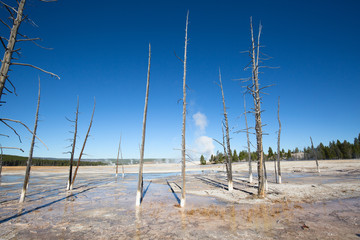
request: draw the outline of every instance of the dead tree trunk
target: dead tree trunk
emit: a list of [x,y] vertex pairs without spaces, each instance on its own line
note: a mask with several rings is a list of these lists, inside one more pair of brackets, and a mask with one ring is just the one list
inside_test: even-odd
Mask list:
[[185,193],[185,177],[186,157],[186,147],[185,142],[186,112],[186,85],[186,69],[187,57],[188,29],[188,24],[189,10],[187,13],[186,21],[185,38],[184,57],[183,61],[184,65],[183,78],[183,113],[182,134],[182,187],[180,205],[182,207],[186,206],[185,205],[186,198]]
[[116,169],[116,178],[118,175],[118,168],[119,156],[121,144],[121,135],[120,138],[118,150],[117,156]]
[[277,164],[277,158],[276,160],[274,156],[273,162],[274,160],[274,166],[275,178],[275,182],[278,183],[278,179]]
[[277,146],[278,144],[277,151],[277,156],[278,172],[278,183],[281,184],[282,182],[281,174],[280,157],[280,141],[281,129],[281,125],[279,112],[280,106],[280,96],[278,99],[278,118],[279,126],[278,137],[278,141]]
[[74,189],[73,188],[74,183],[77,175],[77,173],[80,163],[87,140],[88,137],[92,126],[93,118],[95,110],[96,102],[95,97],[94,100],[94,104],[91,118],[87,133],[85,137],[83,145],[77,162],[77,167],[76,167],[72,181],[70,185],[70,190]]
[[125,176],[124,168],[124,164],[122,152],[121,147],[120,145],[120,155],[121,159],[122,171],[122,176],[123,180]]
[[5,83],[8,77],[8,73],[12,58],[12,54],[13,54],[19,27],[23,19],[23,13],[25,2],[25,0],[21,0],[18,6],[16,19],[13,21],[13,25],[10,32],[10,36],[8,40],[8,42],[5,53],[4,54],[0,71],[0,100],[3,93],[3,88],[4,90]]
[[249,183],[252,183],[253,179],[252,169],[251,156],[250,143],[249,134],[249,130],[247,120],[247,114],[246,107],[245,94],[244,96],[244,112],[246,128],[247,142],[248,157],[249,167]]
[[263,163],[264,172],[265,182],[264,186],[265,184],[265,191],[268,191],[268,182],[267,177],[266,162],[264,158]]
[[318,164],[317,154],[315,150],[314,149],[312,138],[310,136],[312,150],[315,158],[317,168],[317,172],[320,173],[319,162]]
[[76,116],[74,124],[74,134],[72,146],[72,150],[70,154],[69,172],[69,177],[67,185],[67,190],[70,190],[70,187],[72,179],[73,161],[74,157],[75,149],[77,134],[78,115],[79,105],[79,96],[77,99],[77,103]]
[[229,171],[229,167],[227,159],[228,159],[228,156],[226,148],[225,137],[223,123],[222,124],[222,136],[223,136],[222,138],[223,140],[221,145],[223,146],[224,156],[226,160],[225,163],[227,174]]
[[256,138],[257,142],[258,170],[258,196],[261,198],[265,197],[265,180],[264,171],[263,154],[262,133],[261,110],[261,102],[259,78],[259,71],[260,39],[262,27],[260,23],[257,44],[255,42],[254,36],[253,32],[252,19],[250,20],[251,34],[251,38],[252,44],[250,53],[252,66],[252,82],[253,85],[250,89],[248,86],[248,89],[251,93],[254,99],[255,121]]
[[136,206],[140,206],[143,196],[143,158],[144,156],[145,138],[146,125],[147,113],[148,102],[149,88],[150,72],[151,60],[151,46],[149,43],[149,52],[148,63],[147,80],[146,91],[145,102],[143,120],[142,136],[142,140],[140,152],[139,175],[138,173],[138,183],[136,199]]
[[40,102],[40,79],[39,82],[39,87],[37,104],[37,108],[35,117],[35,121],[32,139],[30,149],[25,175],[23,186],[20,198],[19,203],[23,203],[25,200],[26,193],[28,186],[29,179],[30,177],[30,173],[32,161],[33,153],[35,142],[35,138],[37,130],[38,118]]
[[[4,25],[10,29],[10,35],[8,39],[4,37],[0,36],[0,40],[2,45],[5,49],[5,53],[1,62],[0,75],[0,103],[4,88],[10,92],[12,92],[5,87],[6,80],[10,83],[14,89],[15,94],[15,88],[9,79],[8,76],[9,69],[11,65],[17,65],[33,67],[34,68],[51,75],[60,79],[58,75],[44,70],[38,67],[34,66],[30,64],[22,63],[16,63],[12,62],[13,58],[13,53],[19,53],[20,49],[14,49],[17,42],[24,41],[30,41],[41,47],[35,41],[41,38],[30,38],[25,35],[19,33],[18,31],[21,24],[24,19],[26,19],[23,14],[25,2],[25,0],[21,0],[18,4],[17,10],[14,8],[2,2],[0,4],[6,8],[9,12],[11,16],[8,18],[12,20],[12,26],[8,25],[5,21],[0,20]],[[17,40],[18,35],[22,36],[24,39]],[[3,40],[7,41],[6,47]]]
[[222,83],[220,68],[219,70],[219,79],[222,96],[223,107],[225,123],[226,141],[227,152],[226,156],[227,162],[227,169],[228,187],[228,191],[232,191],[233,190],[232,171],[232,155],[230,146],[230,142],[229,131],[227,114],[226,109],[225,101]]

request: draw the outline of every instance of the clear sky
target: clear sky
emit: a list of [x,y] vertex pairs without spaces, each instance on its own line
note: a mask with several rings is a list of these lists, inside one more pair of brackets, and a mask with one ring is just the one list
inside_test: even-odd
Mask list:
[[[2,98],[8,102],[1,107],[3,117],[21,120],[33,128],[39,77],[41,78],[42,94],[38,135],[48,145],[49,151],[38,143],[34,155],[40,157],[69,157],[63,153],[69,150],[72,126],[64,117],[75,119],[76,98],[80,98],[79,134],[77,156],[83,142],[90,118],[94,95],[97,102],[93,126],[85,151],[88,158],[116,158],[119,136],[122,135],[122,149],[124,158],[139,158],[148,56],[148,43],[152,44],[152,55],[145,157],[180,158],[182,114],[182,85],[183,65],[175,55],[183,57],[186,13],[189,9],[189,35],[187,76],[188,94],[186,141],[189,152],[194,158],[200,153],[212,153],[222,148],[210,138],[222,140],[221,123],[223,118],[220,88],[216,85],[219,66],[221,71],[232,136],[231,149],[244,150],[247,135],[235,131],[245,128],[242,83],[233,80],[250,76],[250,72],[242,70],[250,60],[246,53],[241,53],[250,47],[249,19],[252,15],[256,30],[260,20],[263,26],[262,51],[273,58],[264,64],[279,69],[265,69],[261,77],[261,85],[276,84],[266,91],[269,95],[264,95],[262,107],[265,111],[262,116],[264,126],[264,149],[266,153],[269,146],[276,150],[278,124],[277,119],[277,98],[281,98],[280,114],[282,125],[281,147],[286,150],[310,145],[310,135],[316,145],[338,139],[351,141],[360,131],[359,91],[360,87],[360,2],[355,0],[323,1],[156,1],[81,1],[61,0],[49,3],[28,0],[25,12],[38,26],[25,22],[20,27],[21,32],[29,36],[42,38],[41,44],[54,50],[41,49],[30,43],[20,43],[15,48],[22,47],[22,55],[18,62],[30,63],[60,75],[61,80],[54,79],[43,73],[27,67],[11,66],[10,78],[16,86],[18,96],[8,95]],[[28,155],[31,136],[20,127],[16,126],[23,139],[22,145],[11,131],[2,124],[1,131],[11,137],[1,139],[2,146],[16,146],[25,149],[24,157]],[[8,34],[6,27],[0,26],[1,35],[7,38]],[[7,12],[0,8],[0,19],[6,19]],[[254,126],[254,115],[248,115],[249,125]],[[247,108],[251,109],[253,102],[247,95]],[[5,150],[6,155],[20,152]],[[6,1],[13,6],[15,1]]]

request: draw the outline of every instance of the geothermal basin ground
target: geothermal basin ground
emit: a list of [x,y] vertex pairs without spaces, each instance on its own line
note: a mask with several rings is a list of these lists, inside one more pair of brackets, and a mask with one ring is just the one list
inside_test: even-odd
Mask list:
[[124,179],[119,166],[120,175],[115,176],[115,166],[80,167],[74,188],[71,192],[66,191],[68,167],[32,167],[26,202],[22,204],[18,203],[25,171],[25,167],[4,167],[0,182],[0,239],[360,239],[360,160],[319,160],[321,172],[317,173],[315,161],[282,161],[282,184],[275,184],[273,162],[267,162],[268,180],[268,190],[265,199],[257,199],[257,185],[256,164],[253,162],[254,182],[248,183],[248,162],[233,163],[233,172],[234,188],[232,192],[227,191],[226,174],[224,164],[204,165],[188,164],[186,175],[186,207],[179,208],[179,201],[182,183],[180,173],[181,164],[144,164],[144,196],[140,207],[135,207],[138,165],[126,165]]

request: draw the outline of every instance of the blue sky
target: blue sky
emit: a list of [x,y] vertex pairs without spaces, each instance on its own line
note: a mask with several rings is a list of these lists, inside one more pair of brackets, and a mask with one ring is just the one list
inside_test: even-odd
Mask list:
[[[33,155],[41,157],[67,157],[67,139],[72,137],[72,126],[64,117],[74,118],[77,95],[80,99],[79,133],[77,157],[89,123],[94,95],[97,102],[93,126],[86,148],[87,158],[115,158],[121,133],[124,158],[139,158],[147,70],[148,44],[152,44],[152,55],[145,157],[180,158],[181,141],[182,103],[177,101],[182,98],[182,64],[175,55],[183,56],[186,11],[190,10],[187,78],[188,90],[188,110],[186,139],[189,152],[196,158],[199,153],[221,150],[219,144],[208,142],[209,138],[221,139],[222,106],[220,89],[216,84],[220,66],[228,110],[230,127],[235,131],[244,128],[242,82],[232,80],[249,76],[250,72],[242,70],[250,60],[247,54],[241,52],[247,50],[250,44],[249,19],[252,15],[256,30],[260,20],[263,26],[262,43],[264,52],[274,58],[265,63],[279,69],[265,69],[261,79],[263,85],[274,84],[264,96],[262,107],[265,111],[262,116],[264,126],[264,151],[270,146],[275,149],[278,129],[277,116],[277,97],[281,98],[280,112],[282,124],[281,148],[292,149],[309,145],[311,135],[315,145],[337,139],[351,141],[360,133],[358,99],[358,92],[360,85],[360,31],[359,1],[145,1],[80,1],[60,0],[51,4],[33,0],[27,2],[25,12],[39,27],[23,22],[21,32],[29,36],[43,38],[41,44],[54,50],[45,50],[28,43],[21,43],[22,57],[17,61],[29,63],[59,74],[62,80],[57,80],[31,68],[13,66],[9,77],[16,86],[18,95],[9,95],[2,98],[8,102],[2,107],[2,116],[21,120],[33,128],[37,94],[37,77],[41,77],[42,95],[38,136],[48,144],[49,150],[38,144]],[[28,154],[30,135],[17,126],[23,137],[23,144],[3,125],[2,132],[12,137],[2,138],[1,145],[22,147],[25,151],[24,156]],[[243,150],[246,143],[246,135],[231,133],[232,149]],[[252,108],[252,99],[247,95],[247,109]],[[1,34],[7,37],[8,31],[1,25]],[[8,17],[5,10],[1,9],[0,18]],[[249,115],[249,125],[254,126],[254,117]],[[19,154],[7,149],[6,154]],[[194,115],[199,117],[197,126]]]

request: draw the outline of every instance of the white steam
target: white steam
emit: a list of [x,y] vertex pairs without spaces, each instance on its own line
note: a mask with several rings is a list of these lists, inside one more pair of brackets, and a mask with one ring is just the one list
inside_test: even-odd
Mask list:
[[213,143],[213,139],[207,136],[200,136],[202,137],[198,137],[195,141],[196,147],[196,149],[198,153],[203,155],[208,159],[214,152],[215,147]]
[[196,135],[200,136],[196,138],[195,143],[195,151],[198,155],[200,158],[200,155],[204,155],[205,158],[209,159],[212,153],[213,155],[214,153],[215,147],[213,143],[213,139],[207,136],[205,136],[206,131],[205,131],[208,124],[206,115],[200,112],[198,112],[192,116],[193,119],[197,128],[195,136]]
[[197,112],[197,113],[193,115],[193,118],[195,122],[195,124],[201,131],[205,131],[205,129],[207,126],[207,117],[203,114],[199,112]]

